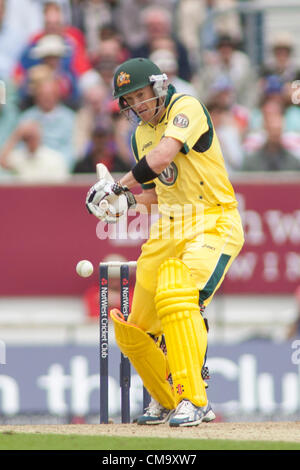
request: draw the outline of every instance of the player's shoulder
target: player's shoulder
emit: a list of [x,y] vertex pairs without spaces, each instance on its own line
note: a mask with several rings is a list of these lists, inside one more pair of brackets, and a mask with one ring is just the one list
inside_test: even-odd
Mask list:
[[205,112],[203,107],[199,100],[195,97],[191,95],[183,94],[179,93],[175,93],[172,98],[167,108],[165,117],[166,121],[173,121],[177,119],[182,117],[189,120],[195,121],[202,120],[204,116]]
[[173,110],[177,110],[175,109],[186,107],[191,109],[196,108],[194,109],[199,109],[203,108],[199,100],[194,96],[188,94],[178,93],[174,93],[167,107],[167,114],[168,114]]
[[200,101],[195,96],[185,93],[181,93],[177,92],[173,94],[171,98],[168,106],[174,105],[175,103],[179,101],[191,103],[198,103],[199,105]]

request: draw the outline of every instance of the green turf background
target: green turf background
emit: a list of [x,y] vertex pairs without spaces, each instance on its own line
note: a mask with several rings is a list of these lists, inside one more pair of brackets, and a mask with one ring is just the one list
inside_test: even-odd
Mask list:
[[192,439],[148,438],[140,437],[92,436],[64,435],[48,434],[21,434],[10,432],[0,433],[0,450],[300,450],[300,443],[296,443],[261,441],[242,441],[220,440]]

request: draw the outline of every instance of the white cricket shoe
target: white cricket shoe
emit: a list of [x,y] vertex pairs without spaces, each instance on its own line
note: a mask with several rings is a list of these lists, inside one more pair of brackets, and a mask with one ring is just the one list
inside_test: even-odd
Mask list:
[[156,400],[152,398],[148,407],[143,415],[137,418],[137,424],[142,425],[150,425],[161,424],[166,423],[174,412],[174,410],[165,408],[161,405]]
[[216,417],[213,411],[209,402],[203,407],[196,407],[193,403],[186,399],[183,399],[179,404],[169,422],[169,425],[173,427],[193,426],[197,426],[202,422],[209,422],[215,419]]

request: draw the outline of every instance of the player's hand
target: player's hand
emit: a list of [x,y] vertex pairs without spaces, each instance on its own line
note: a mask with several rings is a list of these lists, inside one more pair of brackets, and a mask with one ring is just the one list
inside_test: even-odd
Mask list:
[[126,214],[129,208],[135,206],[136,202],[134,195],[126,188],[122,187],[119,183],[115,183],[109,182],[105,179],[100,179],[96,184],[92,186],[87,195],[86,204],[88,211],[101,220],[110,223],[116,223],[122,216]]
[[88,212],[94,215],[101,220],[105,216],[105,212],[103,207],[99,206],[100,201],[102,201],[107,195],[111,193],[111,189],[112,183],[108,181],[104,178],[102,178],[96,183],[91,187],[87,194],[86,199],[86,205]]

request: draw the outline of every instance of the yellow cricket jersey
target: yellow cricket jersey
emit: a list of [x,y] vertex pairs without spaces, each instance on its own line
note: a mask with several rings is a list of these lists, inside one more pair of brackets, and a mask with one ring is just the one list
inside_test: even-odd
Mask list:
[[176,93],[173,86],[169,85],[165,112],[156,126],[140,122],[132,137],[132,150],[137,161],[146,156],[149,151],[159,144],[160,140],[165,136],[174,138],[182,142],[182,148],[169,166],[152,182],[142,185],[146,189],[155,186],[160,212],[170,214],[171,210],[167,210],[163,208],[181,206],[188,203],[194,207],[202,204],[204,210],[218,206],[223,206],[229,208],[237,207],[237,202],[232,185],[229,180],[218,138],[215,132],[209,113],[203,104],[194,97]]

